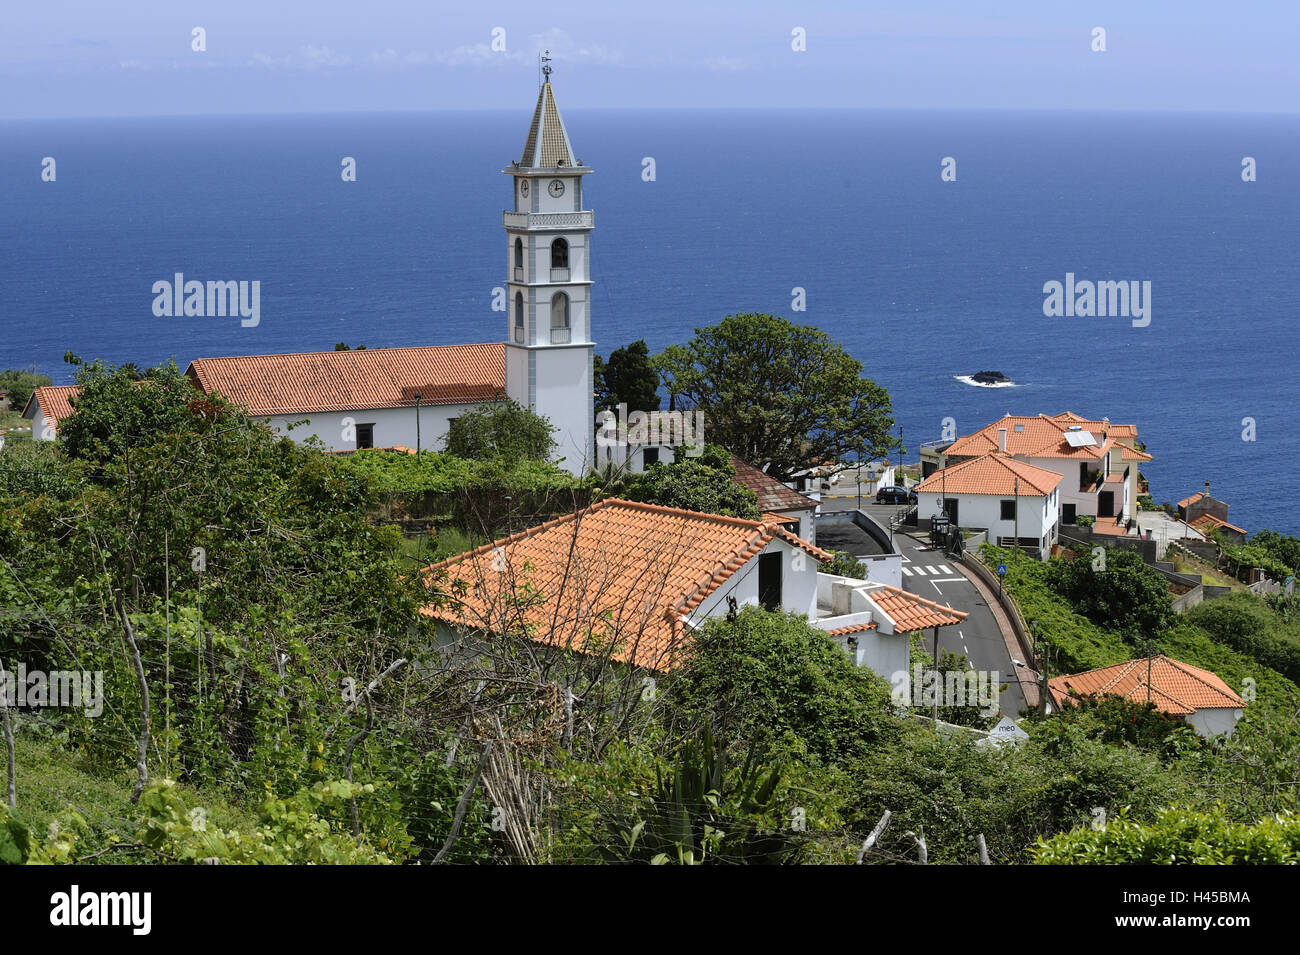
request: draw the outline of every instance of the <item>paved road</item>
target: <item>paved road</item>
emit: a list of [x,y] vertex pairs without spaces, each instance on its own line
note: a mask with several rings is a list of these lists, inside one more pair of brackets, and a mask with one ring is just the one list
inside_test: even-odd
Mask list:
[[[903,556],[903,588],[910,592],[970,614],[960,625],[939,629],[940,649],[965,654],[975,670],[996,671],[1007,686],[1000,698],[1002,713],[1016,718],[1025,707],[1025,698],[1016,678],[1026,679],[1024,672],[1012,664],[1006,642],[991,610],[978,589],[944,553],[901,532],[894,533],[895,546]],[[900,509],[896,506],[864,503],[861,510],[886,527]],[[823,498],[823,511],[855,510],[857,501],[855,496],[839,498]],[[932,632],[926,631],[927,648],[932,651]]]

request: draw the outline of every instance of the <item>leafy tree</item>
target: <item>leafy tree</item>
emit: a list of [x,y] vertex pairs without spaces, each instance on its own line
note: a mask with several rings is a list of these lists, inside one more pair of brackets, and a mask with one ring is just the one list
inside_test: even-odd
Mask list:
[[1300,681],[1300,627],[1286,622],[1283,615],[1255,596],[1245,593],[1234,593],[1212,601],[1206,601],[1192,608],[1185,616],[1188,621],[1206,631],[1215,641],[1239,651],[1295,681]]
[[350,346],[343,342],[338,342],[334,347],[335,351],[360,350],[364,350],[367,348],[363,343],[356,346]]
[[228,414],[228,406],[219,396],[204,396],[172,361],[150,369],[140,379],[134,366],[111,367],[99,361],[85,362],[72,356],[69,360],[77,366],[76,381],[81,390],[71,401],[74,413],[60,423],[60,440],[68,457],[96,465],[118,458],[133,449],[149,446],[165,435],[174,433],[202,421],[205,430]]
[[823,573],[858,579],[867,579],[868,569],[853,555],[845,551],[838,551],[833,553],[833,560],[822,568]]
[[449,428],[444,447],[448,454],[474,460],[509,460],[528,459],[542,461],[547,460],[556,445],[550,421],[511,399],[481,406],[455,419]]
[[696,732],[709,725],[729,739],[784,749],[815,761],[833,762],[849,756],[865,754],[894,731],[889,685],[869,669],[855,666],[843,649],[797,614],[773,613],[747,605],[732,618],[716,617],[707,621],[686,646],[685,665],[673,674],[666,696],[670,722]]
[[1107,548],[1101,569],[1094,569],[1094,561],[1086,556],[1075,560],[1057,559],[1050,564],[1047,581],[1055,591],[1070,601],[1076,611],[1097,623],[1113,626],[1122,631],[1129,640],[1136,642],[1150,638],[1170,627],[1175,619],[1168,587],[1163,577],[1145,565],[1140,556],[1133,551]]
[[653,411],[659,409],[660,403],[658,392],[660,381],[645,341],[639,340],[611,352],[607,361],[598,355],[594,357],[596,409],[616,409],[620,403],[625,404],[629,411]]
[[797,326],[783,318],[765,314],[728,315],[719,325],[697,329],[691,342],[669,346],[653,360],[676,407],[680,405],[703,411],[711,440],[783,481],[812,464],[884,456],[899,444],[889,433],[893,425],[891,401],[886,389],[861,376],[862,364],[814,326]]
[[712,445],[706,447],[698,457],[691,457],[680,448],[672,463],[656,462],[642,475],[629,476],[621,494],[628,499],[658,505],[752,520],[757,520],[761,517],[755,492],[735,481],[735,470],[725,449]]
[[0,370],[0,393],[7,394],[12,410],[22,412],[35,389],[52,383],[48,376],[33,371],[17,369]]
[[1092,738],[1115,744],[1126,743],[1170,757],[1177,756],[1183,751],[1203,745],[1196,733],[1181,717],[1163,712],[1150,702],[1138,702],[1112,694],[1095,696],[1076,696],[1062,711],[1045,722],[1044,738],[1061,733],[1067,726],[1078,725]]

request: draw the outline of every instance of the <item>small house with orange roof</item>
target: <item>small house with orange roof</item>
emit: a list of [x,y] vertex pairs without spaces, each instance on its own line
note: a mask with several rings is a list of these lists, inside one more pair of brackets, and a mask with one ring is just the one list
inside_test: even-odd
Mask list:
[[965,458],[932,474],[914,488],[918,499],[918,517],[927,518],[943,514],[957,526],[987,529],[989,542],[998,546],[1018,546],[1037,553],[1045,560],[1058,538],[1059,502],[1058,489],[1064,479],[1059,472],[1038,467],[1019,460],[1003,450],[995,450],[975,457]]
[[1202,737],[1231,736],[1247,703],[1214,673],[1163,655],[1133,659],[1126,662],[1081,673],[1053,678],[1048,681],[1051,708],[1058,711],[1080,696],[1116,695],[1135,702],[1150,702],[1160,711],[1182,717]]
[[867,665],[887,679],[909,665],[910,631],[957,624],[967,615],[888,585],[818,573],[831,555],[772,521],[754,521],[611,498],[430,566],[425,572],[446,597],[422,611],[436,620],[444,643],[472,642],[475,634],[516,634],[553,649],[598,655],[658,672],[679,665],[694,633],[705,621],[747,605],[800,614],[846,649],[859,665]]
[[999,450],[1035,467],[1057,472],[1063,478],[1059,486],[1060,523],[1071,526],[1081,515],[1095,518],[1094,532],[1125,535],[1138,533],[1135,529],[1140,466],[1153,458],[1140,446],[1136,425],[1112,423],[1108,418],[1090,419],[1068,411],[1055,415],[1040,414],[1032,416],[1007,415],[972,434],[960,438],[941,448],[928,448],[931,469],[945,467]]

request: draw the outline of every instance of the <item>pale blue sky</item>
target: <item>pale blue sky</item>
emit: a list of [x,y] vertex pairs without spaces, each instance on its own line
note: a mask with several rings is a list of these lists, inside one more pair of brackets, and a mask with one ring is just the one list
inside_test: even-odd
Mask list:
[[[1122,0],[913,0],[838,2],[830,0],[669,0],[445,3],[390,0],[216,0],[6,0],[0,7],[0,118],[356,110],[517,108],[532,95],[536,49],[549,45],[555,57],[555,83],[562,107],[872,107],[1297,111],[1300,86],[1300,4],[1278,0]],[[1108,52],[1091,51],[1091,30],[1106,28]],[[207,52],[191,52],[191,29],[207,30]],[[791,30],[806,30],[807,51],[791,50]],[[493,28],[505,29],[506,52],[491,50]]]

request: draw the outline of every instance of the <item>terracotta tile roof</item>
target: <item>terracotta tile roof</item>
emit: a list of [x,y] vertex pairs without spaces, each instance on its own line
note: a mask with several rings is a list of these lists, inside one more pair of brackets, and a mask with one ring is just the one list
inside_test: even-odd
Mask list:
[[[998,428],[1005,428],[1007,432],[1007,452],[1014,455],[1090,460],[1097,460],[1116,443],[1115,438],[1137,438],[1135,425],[1116,425],[1085,419],[1070,412],[1057,415],[1015,416],[1007,415],[973,434],[959,438],[944,450],[946,455],[958,457],[972,457],[998,450]],[[1064,436],[1073,424],[1092,433],[1097,443],[1090,446],[1071,447]],[[1101,438],[1104,429],[1107,438]]]
[[1191,526],[1204,533],[1211,529],[1221,528],[1230,530],[1243,535],[1247,533],[1246,529],[1241,528],[1211,514],[1206,513],[1189,522]]
[[[1243,708],[1246,703],[1215,674],[1162,655],[1150,659],[1150,700],[1159,710],[1176,715],[1187,715],[1201,709],[1214,708]],[[1066,704],[1071,690],[1081,695],[1115,694],[1137,702],[1145,702],[1148,698],[1148,660],[1144,657],[1100,669],[1049,679],[1049,690],[1058,706]]]
[[817,502],[784,485],[773,477],[732,455],[730,461],[736,472],[734,481],[753,491],[757,495],[759,510],[775,512],[797,510],[813,510],[818,506]]
[[1121,445],[1121,459],[1127,461],[1152,461],[1153,457],[1148,453],[1129,447],[1126,445]]
[[69,399],[80,393],[80,386],[44,386],[36,388],[23,410],[24,417],[35,402],[41,414],[52,422],[56,432],[60,421],[74,413]]
[[1201,501],[1205,496],[1204,492],[1198,492],[1178,502],[1176,507],[1184,508]]
[[491,400],[505,391],[504,344],[503,343],[393,348],[195,359],[186,371],[205,392],[217,391],[257,415],[288,414],[415,406],[415,393],[421,392],[423,405],[470,403]]
[[[425,572],[446,571],[449,585],[460,579],[468,588],[446,607],[424,607],[424,614],[466,627],[491,631],[527,629],[538,642],[585,652],[607,652],[615,659],[663,671],[673,666],[672,652],[690,630],[683,623],[704,601],[778,537],[823,563],[832,555],[772,524],[607,498],[594,505],[431,566]],[[525,581],[535,589],[535,599],[523,598]]]
[[970,460],[963,461],[936,472],[912,489],[917,492],[980,494],[1006,496],[1015,495],[1018,481],[1018,491],[1021,496],[1047,496],[1063,479],[1062,474],[1033,466],[998,452],[992,452]]
[[962,621],[968,614],[889,585],[882,584],[866,592],[869,599],[894,621],[898,633],[953,625]]
[[829,636],[840,636],[877,629],[879,625],[874,621],[870,621],[865,623],[847,626],[825,631]]

